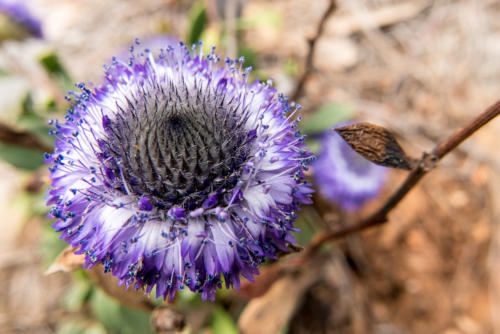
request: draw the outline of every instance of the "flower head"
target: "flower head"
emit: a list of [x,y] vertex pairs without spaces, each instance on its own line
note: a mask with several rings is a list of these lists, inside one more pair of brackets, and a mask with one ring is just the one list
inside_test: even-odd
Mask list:
[[364,158],[356,152],[334,131],[330,130],[322,134],[320,138],[321,146],[321,150],[313,164],[314,175],[320,193],[327,199],[340,205],[343,209],[350,210],[355,210],[362,206],[366,201],[376,196],[383,185],[385,173],[385,168],[374,164]]
[[[22,39],[26,37],[26,35],[35,37],[42,38],[42,30],[40,21],[32,15],[22,1],[18,0],[0,0],[0,40],[9,38]],[[15,25],[15,29],[11,28]]]
[[128,64],[115,61],[106,69],[104,85],[91,89],[80,83],[81,92],[75,94],[64,124],[55,121],[53,134],[57,137],[54,153],[45,157],[51,165],[52,188],[49,192],[50,216],[58,219],[53,226],[65,240],[86,255],[85,266],[90,267],[100,263],[126,286],[145,287],[148,293],[156,286],[156,295],[172,298],[178,289],[188,288],[201,294],[202,298],[213,300],[224,279],[226,286],[239,287],[239,274],[250,280],[258,273],[257,266],[267,258],[275,258],[277,250],[286,250],[286,242],[294,242],[291,233],[299,204],[310,202],[311,187],[304,181],[303,171],[312,158],[303,145],[304,137],[296,130],[297,124],[289,119],[297,109],[267,84],[247,82],[249,69],[242,70],[243,60],[234,61],[227,59],[221,64],[214,50],[204,57],[199,44],[190,51],[183,43],[154,55],[148,50],[134,55]]

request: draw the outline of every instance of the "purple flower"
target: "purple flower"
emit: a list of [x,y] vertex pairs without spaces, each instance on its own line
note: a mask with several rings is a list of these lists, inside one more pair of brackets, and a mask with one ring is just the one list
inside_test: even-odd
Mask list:
[[334,131],[330,130],[322,134],[320,138],[321,150],[313,164],[314,176],[320,193],[327,199],[338,204],[342,208],[350,211],[355,210],[362,206],[366,201],[376,196],[381,188],[385,179],[385,168],[374,164],[364,158],[356,152]]
[[[18,32],[6,33],[0,33],[0,39],[10,37],[14,37],[18,39],[24,38],[26,33],[27,34],[34,37],[41,38],[43,37],[42,32],[41,25],[40,21],[31,14],[28,9],[21,0],[0,0],[0,21],[2,16],[16,25],[23,33]],[[6,34],[7,36],[3,36]]]
[[181,43],[174,48],[170,47],[156,55],[145,51],[135,55],[130,64],[116,61],[106,69],[104,85],[91,89],[80,83],[80,93],[75,93],[64,124],[55,121],[53,133],[56,137],[55,152],[45,156],[51,170],[52,188],[49,192],[50,216],[57,219],[53,226],[67,242],[86,255],[86,269],[102,262],[106,271],[118,277],[121,284],[150,291],[156,286],[156,295],[172,299],[178,289],[188,288],[201,294],[202,299],[214,300],[217,287],[221,288],[223,275],[226,287],[239,287],[240,274],[251,281],[258,272],[257,266],[267,258],[275,259],[277,250],[286,251],[286,243],[295,241],[291,234],[299,205],[310,202],[311,187],[304,180],[303,171],[312,159],[294,122],[290,121],[290,115],[299,110],[289,104],[286,98],[264,83],[247,83],[249,69],[242,70],[243,59],[236,61],[227,59],[220,65],[220,59],[213,51],[204,57],[199,44],[190,51]]

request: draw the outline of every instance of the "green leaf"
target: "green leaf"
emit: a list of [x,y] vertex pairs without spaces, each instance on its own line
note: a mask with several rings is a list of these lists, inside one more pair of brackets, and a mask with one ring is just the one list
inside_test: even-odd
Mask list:
[[58,323],[58,328],[56,333],[59,334],[107,334],[106,329],[100,324],[96,322],[90,322],[85,319],[73,319],[64,319]]
[[189,44],[187,45],[191,45],[199,41],[207,22],[206,10],[204,6],[202,1],[197,1],[193,6],[190,12],[191,22],[191,26],[190,26],[187,40]]
[[74,277],[71,288],[67,291],[65,295],[63,300],[65,308],[71,311],[79,311],[91,295],[92,289],[92,285],[88,279],[83,279],[75,274]]
[[69,76],[67,72],[62,65],[59,59],[59,58],[55,52],[49,52],[40,57],[39,62],[48,73],[53,76],[62,76],[68,78],[69,78]]
[[67,71],[62,64],[58,56],[55,52],[49,52],[39,58],[39,62],[51,78],[55,80],[62,90],[64,92],[73,89],[73,82],[70,76]]
[[43,225],[42,229],[41,238],[40,251],[42,255],[44,265],[46,268],[51,264],[52,264],[57,257],[68,245],[65,241],[59,239],[58,234],[51,228],[50,224],[47,220]]
[[334,103],[330,103],[321,107],[312,115],[305,120],[300,129],[307,135],[323,132],[329,128],[333,128],[334,125],[351,118],[354,112],[354,108],[352,106],[345,104]]
[[34,105],[32,96],[30,92],[27,92],[21,102],[21,107],[22,111],[21,115],[36,115],[35,111],[34,110]]
[[95,323],[96,324],[92,324],[85,329],[83,333],[84,334],[108,334],[106,330],[101,324]]
[[221,307],[217,306],[213,311],[212,320],[212,332],[214,333],[235,334],[239,334],[235,323],[231,316]]
[[244,57],[245,61],[243,66],[248,67],[250,66],[254,69],[256,68],[258,56],[257,52],[251,47],[246,45],[242,45],[239,47],[238,56],[240,57]]
[[202,304],[202,301],[200,295],[187,289],[182,289],[184,290],[179,290],[176,295],[177,297],[176,303],[182,306],[191,307]]
[[321,149],[321,143],[319,140],[311,139],[308,137],[305,142],[307,146],[307,147],[311,152],[318,155]]
[[49,113],[57,112],[58,111],[57,107],[58,108],[56,101],[52,98],[48,99],[50,100],[47,100],[44,107],[46,112]]
[[311,240],[316,233],[317,232],[309,221],[312,218],[306,217],[306,213],[301,211],[298,218],[294,224],[294,227],[300,230],[299,232],[292,232],[292,233],[296,240],[298,245],[308,245]]
[[22,100],[21,103],[21,112],[17,120],[17,126],[27,130],[36,136],[40,140],[48,146],[53,146],[54,137],[49,135],[48,131],[52,128],[47,125],[47,120],[38,113],[35,109],[31,93],[29,91]]
[[4,160],[9,163],[18,168],[29,170],[35,170],[44,164],[43,157],[42,153],[40,151],[19,146],[4,143],[0,143],[0,159]]
[[113,333],[128,334],[134,334],[138,333],[145,334],[153,333],[150,327],[150,313],[144,311],[134,310],[120,304],[120,303],[109,297],[99,289],[96,289],[93,294],[90,301],[91,310],[94,317],[104,324],[104,326]]

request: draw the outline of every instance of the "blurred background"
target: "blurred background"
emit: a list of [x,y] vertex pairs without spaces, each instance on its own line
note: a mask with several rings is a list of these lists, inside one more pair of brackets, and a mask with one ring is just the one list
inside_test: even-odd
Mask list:
[[[43,275],[65,245],[51,229],[44,200],[48,179],[47,167],[43,165],[43,152],[51,150],[48,119],[63,119],[68,105],[64,97],[76,82],[100,83],[104,65],[114,56],[124,56],[137,37],[145,44],[166,36],[191,43],[201,39],[206,46],[215,45],[221,56],[245,56],[245,64],[254,68],[252,79],[273,79],[275,87],[303,105],[303,129],[310,137],[309,145],[319,154],[322,150],[314,135],[343,121],[366,121],[390,128],[410,156],[418,157],[500,98],[500,0],[337,0],[337,8],[327,17],[311,58],[312,67],[307,66],[310,43],[331,1],[327,0],[28,0],[23,3],[41,29],[27,19],[18,20],[1,2],[0,8],[0,333],[56,333],[61,334],[152,333],[150,312],[103,292],[101,278],[80,270]],[[186,324],[177,328],[186,333],[500,333],[500,120],[486,126],[451,154],[415,188],[391,214],[389,224],[330,243],[306,268],[278,274],[268,285],[257,280],[256,287],[271,286],[258,294],[248,285],[241,292],[221,290],[215,303],[202,303],[197,295],[182,292],[163,320],[181,319]],[[317,191],[314,206],[304,207],[296,225],[303,230],[297,234],[298,244],[305,247],[315,233],[342,226],[374,211],[405,177],[405,171],[388,171],[378,194],[351,211]],[[281,260],[300,256],[299,252]]]

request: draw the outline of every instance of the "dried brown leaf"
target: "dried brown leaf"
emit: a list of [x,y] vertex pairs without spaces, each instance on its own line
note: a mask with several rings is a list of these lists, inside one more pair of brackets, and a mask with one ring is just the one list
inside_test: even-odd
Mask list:
[[59,254],[55,260],[49,267],[45,272],[45,275],[48,275],[59,272],[70,272],[79,269],[81,269],[84,263],[85,255],[77,255],[73,253],[78,249],[69,245]]
[[407,170],[411,170],[415,161],[409,158],[405,153],[391,133],[383,127],[368,123],[358,123],[334,129],[354,150],[370,161],[374,163],[382,166]]
[[[250,299],[258,297],[266,293],[269,288],[274,284],[274,282],[280,278],[288,272],[293,271],[293,269],[289,267],[284,267],[281,262],[276,262],[272,264],[264,267],[260,269],[260,273],[253,282],[249,281],[243,281],[240,288],[237,293],[245,299]],[[278,251],[278,256],[289,256],[293,252],[297,253],[303,251],[304,247],[294,244],[287,244],[288,252],[284,252]]]
[[257,298],[252,299],[243,311],[238,322],[238,326],[241,333],[246,334],[251,334],[255,333],[264,334],[274,334],[280,332],[288,323],[290,319],[301,302],[306,292],[320,277],[319,273],[324,269],[321,261],[316,261],[301,272],[288,272],[272,284],[265,294]]
[[[110,296],[125,305],[135,308],[149,310],[153,310],[153,305],[148,296],[143,292],[130,289],[128,290],[121,286],[118,285],[118,280],[110,274],[104,274],[104,268],[99,264],[87,272],[96,285],[97,285]],[[56,259],[45,272],[45,275],[48,275],[59,272],[71,272],[78,269],[81,269],[84,263],[85,255],[77,255],[73,253],[78,249],[71,246],[68,246],[60,253]]]
[[259,297],[266,293],[271,286],[279,279],[283,276],[286,269],[278,263],[264,267],[260,270],[260,274],[256,277],[254,282],[246,281],[242,282],[240,289],[238,292],[243,298],[248,299]]

